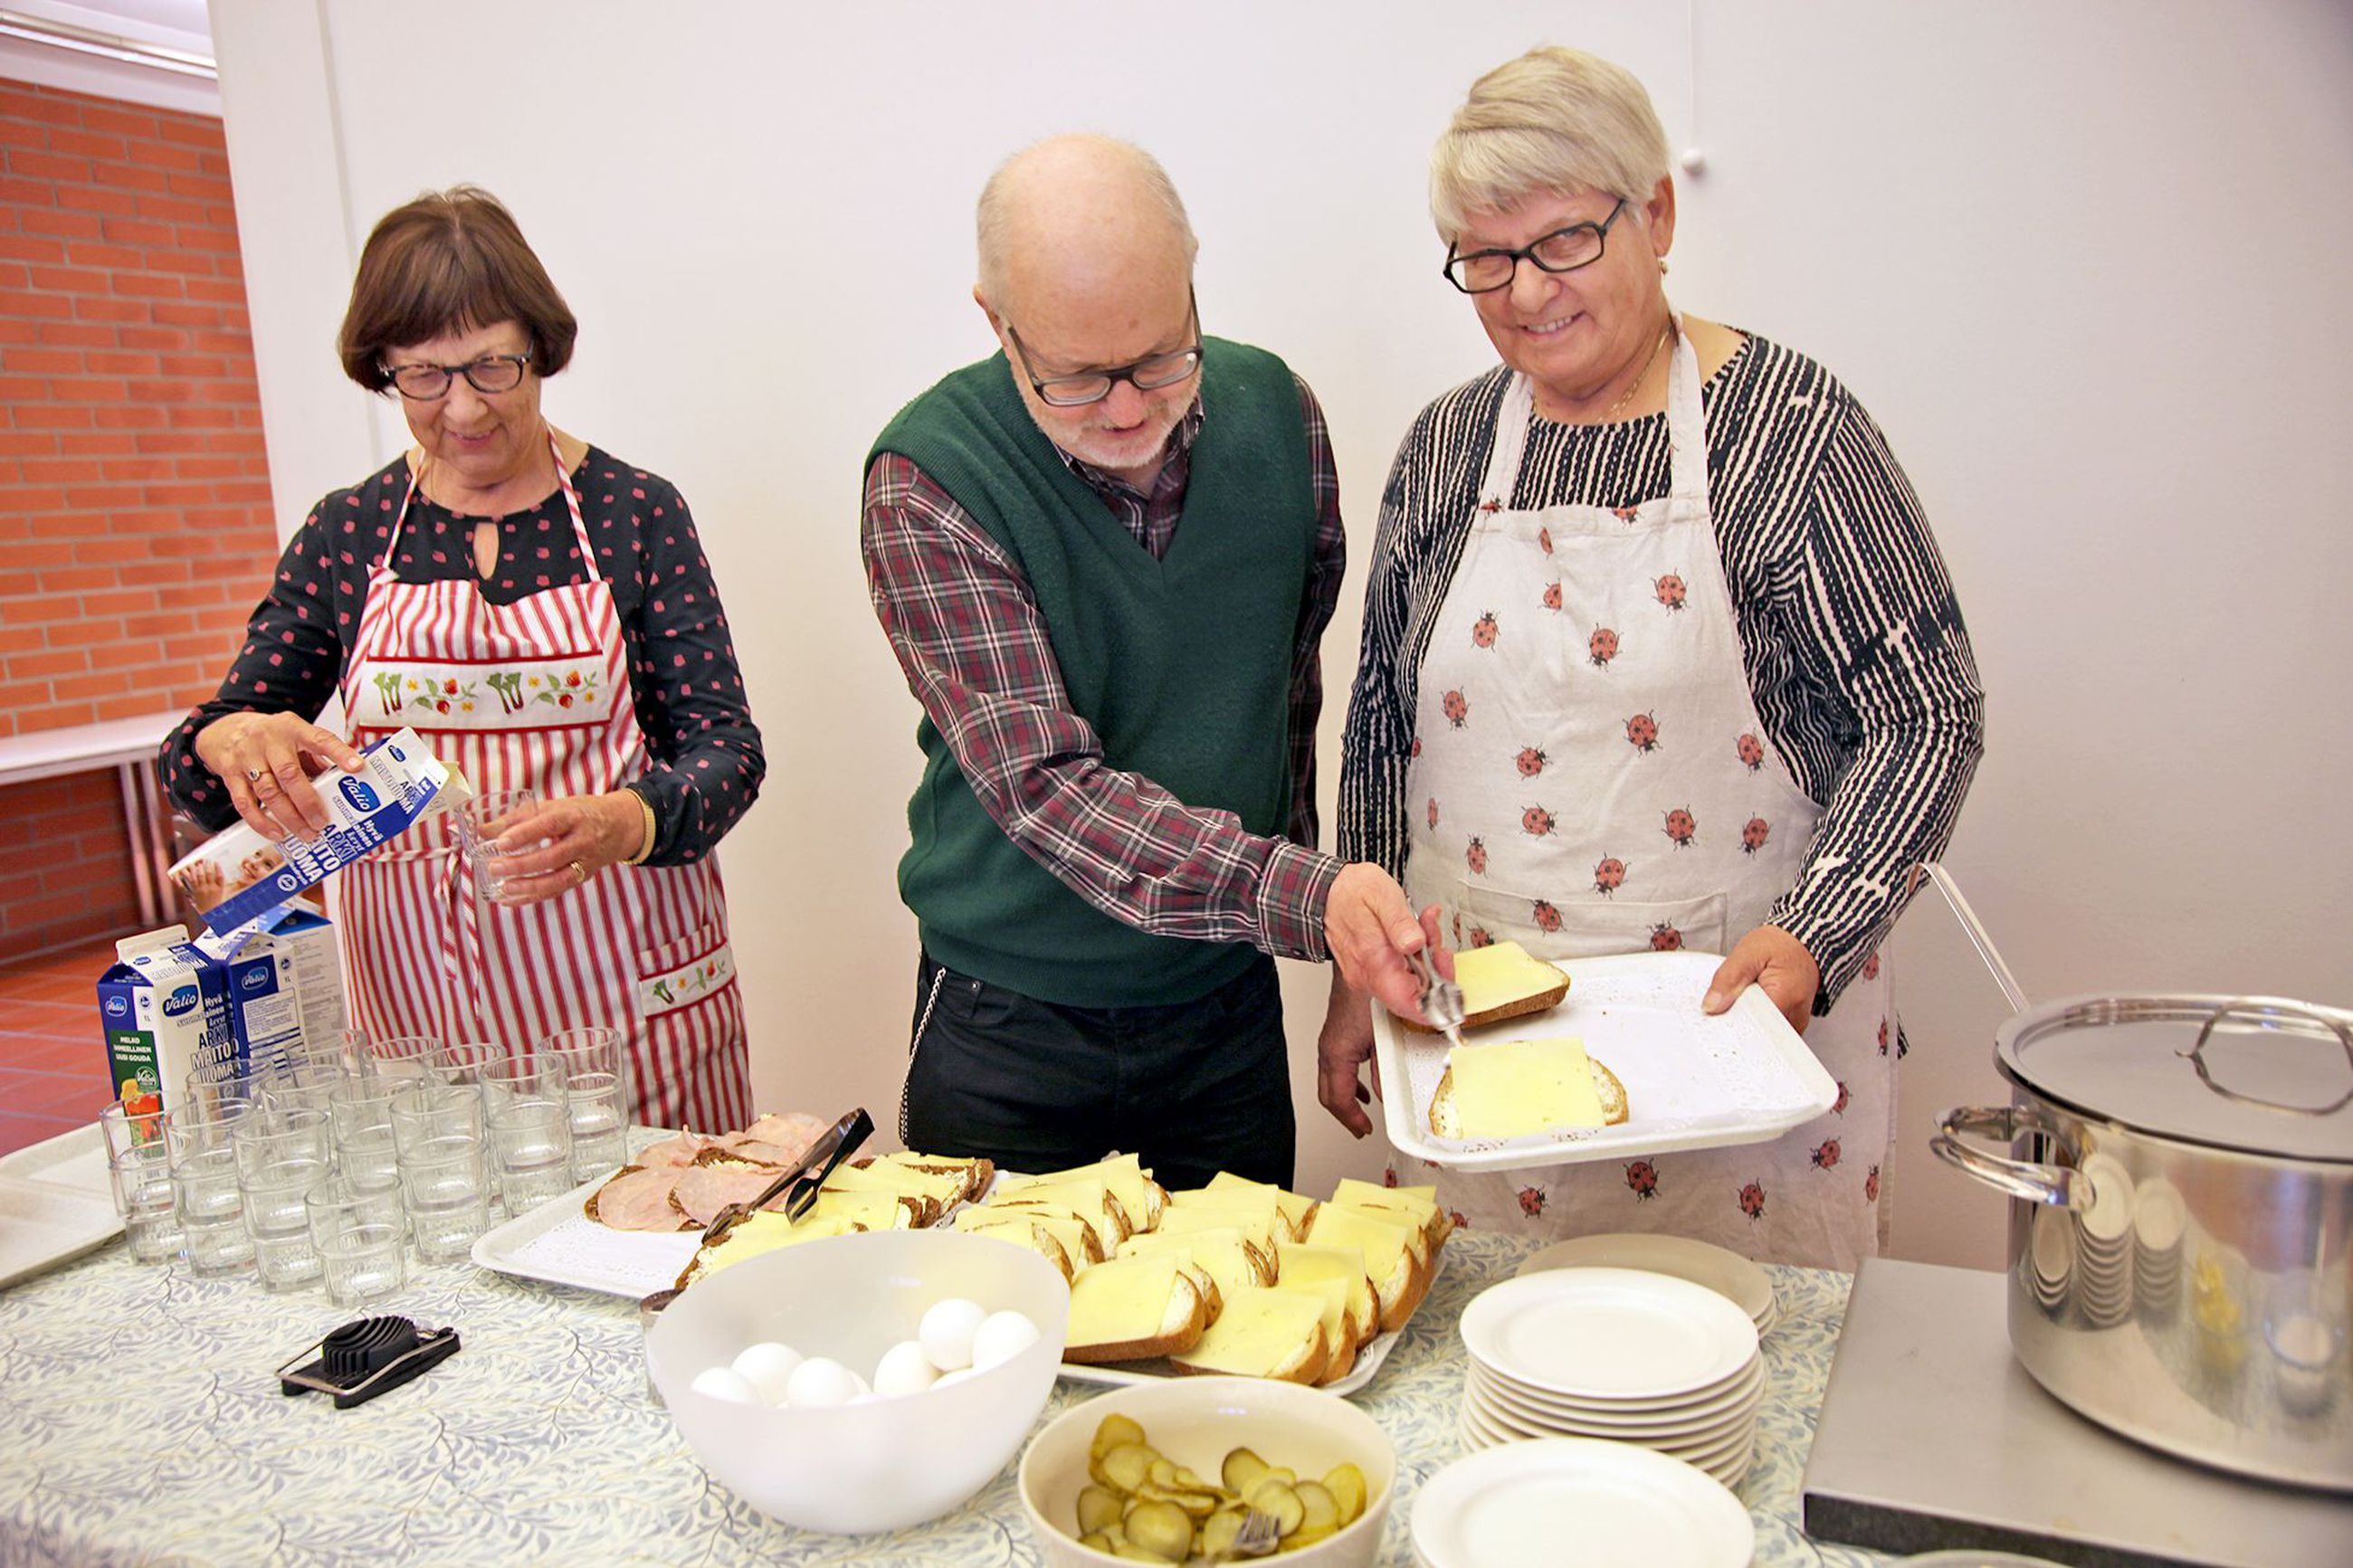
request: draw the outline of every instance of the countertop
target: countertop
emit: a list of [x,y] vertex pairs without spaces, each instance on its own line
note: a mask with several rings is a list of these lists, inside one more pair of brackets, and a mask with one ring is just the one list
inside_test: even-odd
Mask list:
[[[350,1316],[315,1291],[272,1298],[249,1280],[201,1281],[174,1268],[132,1264],[120,1241],[0,1293],[0,1563],[584,1563],[1038,1565],[1042,1557],[1016,1500],[1011,1466],[965,1507],[934,1523],[883,1538],[807,1534],[760,1516],[706,1476],[649,1394],[634,1301],[512,1279],[461,1263],[416,1268],[405,1291],[376,1309],[460,1330],[463,1350],[435,1371],[361,1407],[338,1413],[324,1395],[282,1396],[274,1371]],[[1880,1553],[1807,1541],[1799,1529],[1799,1485],[1852,1279],[1843,1273],[1770,1268],[1783,1315],[1763,1344],[1768,1376],[1755,1464],[1740,1492],[1757,1524],[1758,1568],[1885,1563]],[[1455,1424],[1466,1359],[1455,1325],[1478,1291],[1512,1274],[1534,1242],[1464,1230],[1449,1240],[1440,1278],[1377,1379],[1355,1397],[1397,1444],[1399,1490],[1388,1518],[1382,1563],[1410,1565],[1408,1523],[1418,1487],[1459,1453]],[[1101,1390],[1065,1380],[1058,1384],[1041,1422]]]

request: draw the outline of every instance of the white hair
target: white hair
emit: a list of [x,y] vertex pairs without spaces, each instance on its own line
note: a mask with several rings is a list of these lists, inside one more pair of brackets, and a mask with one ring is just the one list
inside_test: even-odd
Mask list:
[[994,302],[1006,298],[1005,261],[1012,223],[1011,174],[1041,148],[1059,143],[1087,143],[1128,163],[1139,187],[1166,216],[1189,265],[1199,247],[1180,196],[1165,168],[1153,155],[1136,144],[1107,136],[1089,134],[1051,137],[1019,150],[1003,161],[987,181],[976,205],[976,220],[978,279],[983,295]]
[[1430,210],[1441,237],[1451,243],[1459,237],[1471,213],[1507,207],[1535,193],[1593,190],[1641,205],[1670,171],[1665,133],[1641,82],[1622,68],[1580,50],[1545,46],[1499,66],[1477,79],[1432,151],[1430,182]]

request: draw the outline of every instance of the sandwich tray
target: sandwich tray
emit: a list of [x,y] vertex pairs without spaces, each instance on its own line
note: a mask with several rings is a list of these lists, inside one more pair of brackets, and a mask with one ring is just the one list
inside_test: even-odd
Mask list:
[[620,1231],[587,1218],[584,1205],[619,1169],[617,1165],[566,1193],[492,1228],[477,1239],[470,1254],[476,1266],[512,1277],[636,1299],[672,1287],[693,1256],[702,1235],[700,1229],[673,1232]]
[[122,1232],[122,1222],[112,1201],[102,1131],[94,1122],[0,1157],[0,1289],[98,1248]]
[[1431,1130],[1428,1113],[1447,1064],[1448,1040],[1396,1026],[1380,1004],[1372,1004],[1375,1054],[1384,1089],[1384,1128],[1397,1151],[1437,1165],[1469,1171],[1511,1170],[1764,1142],[1829,1110],[1837,1100],[1837,1084],[1760,989],[1752,984],[1721,1016],[1705,1016],[1699,1005],[1721,957],[1687,951],[1555,961],[1571,978],[1567,998],[1551,1009],[1474,1029],[1464,1036],[1466,1047],[1516,1039],[1575,1037],[1625,1085],[1629,1120],[1602,1129],[1565,1128],[1510,1140],[1443,1139]]

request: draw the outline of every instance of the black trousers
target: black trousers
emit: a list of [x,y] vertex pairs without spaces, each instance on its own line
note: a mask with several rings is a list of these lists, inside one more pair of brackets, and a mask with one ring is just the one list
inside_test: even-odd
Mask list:
[[1239,977],[1196,1001],[1167,1006],[1096,1009],[1052,1005],[944,968],[924,954],[920,963],[901,1132],[910,1150],[991,1160],[1009,1171],[1039,1173],[1093,1163],[1112,1152],[1134,1152],[1170,1190],[1203,1185],[1219,1171],[1287,1186],[1292,1179],[1296,1138],[1277,972],[1271,959],[1260,953]]

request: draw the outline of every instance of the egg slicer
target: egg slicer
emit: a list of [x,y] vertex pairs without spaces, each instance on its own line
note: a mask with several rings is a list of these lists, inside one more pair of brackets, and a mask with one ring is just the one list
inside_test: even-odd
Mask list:
[[290,1397],[312,1391],[332,1394],[336,1409],[352,1408],[411,1380],[459,1351],[459,1333],[452,1327],[423,1331],[406,1316],[385,1316],[354,1321],[332,1331],[323,1340],[278,1369],[282,1394]]

